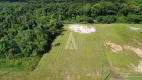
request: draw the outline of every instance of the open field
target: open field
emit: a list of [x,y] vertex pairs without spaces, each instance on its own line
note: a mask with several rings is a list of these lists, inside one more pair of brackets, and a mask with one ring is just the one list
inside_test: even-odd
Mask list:
[[0,80],[142,80],[142,0],[0,0]]
[[[93,26],[96,30],[97,31],[89,34],[77,33],[70,30],[68,28],[70,24],[65,24],[64,29],[66,30],[60,36],[56,38],[56,39],[52,45],[52,48],[50,52],[46,54],[44,54],[35,70],[32,72],[20,71],[0,71],[0,80],[105,80],[103,79],[110,80],[141,80],[142,78],[142,62],[141,58],[142,54],[142,34],[141,25],[139,24],[86,24],[83,26]],[[67,46],[70,35],[71,34],[72,34],[74,41],[68,46]]]
[[[141,42],[142,44],[142,34],[140,29],[138,30],[131,30],[128,28],[133,27],[141,27],[141,25],[118,24],[89,24],[87,25],[93,26],[96,28],[96,32],[88,34],[75,33],[69,30],[68,29],[69,24],[66,24],[64,28],[67,30],[62,33],[64,34],[60,36],[54,41],[53,46],[50,52],[44,55],[40,61],[39,64],[35,70],[31,73],[30,78],[30,79],[37,80],[95,80],[107,79],[114,80],[112,79],[123,80],[127,80],[125,79],[132,80],[136,80],[134,79],[140,80],[142,79],[140,70],[142,67],[140,64],[142,52],[141,51],[142,47]],[[72,32],[77,49],[71,49],[69,48],[65,49],[66,46],[68,41],[69,36],[71,32]]]

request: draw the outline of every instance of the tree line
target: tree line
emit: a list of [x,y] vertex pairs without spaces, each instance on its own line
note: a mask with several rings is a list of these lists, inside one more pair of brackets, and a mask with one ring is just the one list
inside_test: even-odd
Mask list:
[[[0,1],[4,1],[17,2],[24,2],[33,1],[46,2],[98,2],[102,0],[0,0]],[[126,0],[105,0],[103,1],[107,1],[116,2],[114,1],[124,2]]]

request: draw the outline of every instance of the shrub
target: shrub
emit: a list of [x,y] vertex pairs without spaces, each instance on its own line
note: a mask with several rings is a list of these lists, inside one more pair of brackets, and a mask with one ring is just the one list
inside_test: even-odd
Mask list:
[[117,22],[122,23],[128,22],[126,20],[126,16],[120,16],[117,18]]
[[41,57],[35,56],[31,57],[29,57],[19,58],[11,59],[11,60],[3,58],[4,59],[0,59],[0,70],[4,69],[5,70],[11,70],[14,71],[12,70],[17,71],[21,70],[24,71],[33,71],[31,70],[35,69],[36,65],[37,65],[40,58]]
[[22,59],[22,64],[21,65],[23,68],[23,70],[31,71],[34,70],[37,65],[38,62],[40,57],[30,57],[26,58],[26,57]]
[[76,16],[76,21],[78,22],[82,22],[93,23],[93,18],[83,15],[81,16]]
[[127,23],[140,23],[142,21],[142,17],[139,15],[133,14],[129,14],[126,18]]
[[95,19],[99,22],[102,23],[108,23],[108,24],[116,22],[116,16],[112,15],[107,15],[109,16],[99,16]]
[[88,23],[94,23],[93,18],[88,17],[87,19],[86,19]]

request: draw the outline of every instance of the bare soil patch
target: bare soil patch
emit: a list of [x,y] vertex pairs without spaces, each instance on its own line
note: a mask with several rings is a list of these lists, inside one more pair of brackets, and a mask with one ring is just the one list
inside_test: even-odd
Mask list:
[[116,44],[109,41],[110,42],[106,42],[106,45],[111,47],[112,52],[117,53],[123,50],[123,47],[122,49],[121,45]]
[[65,72],[65,80],[70,80],[70,73],[69,72]]
[[[123,50],[123,48],[127,50],[135,52],[138,56],[142,57],[142,49],[140,48],[136,48],[132,46],[124,45],[123,46],[113,43],[109,41],[105,43],[106,46],[110,46],[112,51],[112,52],[117,53]],[[142,45],[140,42],[137,42],[141,47]]]
[[[142,49],[140,48],[136,48],[132,46],[125,45],[121,46],[117,44],[113,43],[109,41],[110,42],[106,42],[105,44],[106,46],[110,46],[112,51],[112,52],[117,53],[123,50],[123,48],[127,50],[135,52],[138,56],[142,57]],[[142,62],[141,60],[138,66],[136,66],[132,64],[129,65],[131,66],[127,66],[132,68],[135,70],[133,71],[141,72],[142,74]],[[133,41],[135,42],[140,46],[142,46],[142,43],[139,42],[135,40]],[[113,67],[112,66],[112,71],[116,72],[118,72],[113,70],[119,70],[117,69]]]
[[131,46],[124,46],[125,49],[135,52],[138,56],[142,57],[142,49],[133,47]]
[[142,60],[141,60],[138,66],[136,66],[133,64],[128,65],[128,67],[133,69],[134,71],[142,73]]
[[135,68],[137,72],[141,72],[142,74],[142,61],[140,61],[139,65]]
[[69,27],[70,30],[78,33],[82,33],[87,34],[91,33],[96,32],[96,31],[95,27],[83,25],[75,24],[71,24]]
[[101,75],[99,72],[95,73],[91,72],[93,73],[90,73],[86,74],[86,76],[91,77],[100,77]]

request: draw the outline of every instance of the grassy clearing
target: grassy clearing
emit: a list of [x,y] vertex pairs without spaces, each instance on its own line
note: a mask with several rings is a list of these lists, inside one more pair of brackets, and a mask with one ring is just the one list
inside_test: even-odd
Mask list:
[[[97,32],[89,34],[84,34],[76,33],[72,32],[75,42],[77,46],[77,50],[72,49],[72,50],[68,49],[64,49],[67,43],[69,35],[71,31],[69,30],[68,29],[69,24],[65,24],[64,28],[68,31],[63,31],[63,35],[60,35],[54,42],[51,51],[43,56],[35,70],[31,73],[26,71],[22,72],[17,72],[11,71],[13,72],[4,71],[4,70],[0,72],[1,77],[0,78],[0,79],[5,80],[11,80],[15,79],[22,80],[100,80],[105,78],[109,74],[110,68],[112,72],[108,79],[112,80],[117,78],[118,76],[119,80],[125,79],[130,80],[141,80],[142,78],[142,73],[137,73],[139,72],[134,71],[132,67],[128,67],[128,65],[132,64],[136,66],[138,66],[139,62],[141,59],[135,52],[124,49],[120,52],[116,53],[112,52],[111,47],[104,46],[106,45],[104,44],[108,41],[115,43],[122,46],[125,45],[130,45],[134,47],[141,48],[142,48],[142,46],[137,43],[134,39],[141,43],[142,43],[142,39],[141,35],[142,35],[141,30],[133,31],[131,31],[127,28],[130,26],[137,27],[141,27],[141,25],[137,24],[87,24],[85,25],[90,25],[95,27]],[[103,70],[103,74],[101,76],[101,74]]]
[[40,58],[38,57],[27,57],[29,58],[24,57],[26,58],[19,58],[8,60],[10,59],[2,59],[4,58],[0,59],[0,80],[28,80],[28,77],[31,72],[36,66]]
[[[103,45],[108,41],[112,41],[111,42],[124,46],[122,45],[131,45],[137,47],[141,47],[135,44],[133,39],[135,39],[140,42],[141,42],[142,37],[140,37],[142,34],[140,31],[131,31],[131,33],[128,29],[128,26],[140,27],[142,25],[138,25],[130,24],[132,25],[124,24],[89,24],[87,25],[95,26],[97,31],[97,32],[89,34],[85,34],[73,33],[74,38],[78,49],[76,50],[65,49],[66,44],[69,36],[70,31],[68,29],[68,24],[66,24],[65,27],[66,31],[54,41],[53,45],[58,43],[61,44],[57,46],[53,46],[52,50],[48,53],[44,55],[40,61],[38,66],[37,66],[36,70],[33,71],[31,75],[31,79],[36,80],[92,80],[96,79],[100,80],[101,79],[100,74],[102,71],[102,66],[103,64],[103,68],[104,74],[102,75],[104,79],[108,74],[111,67],[109,66],[114,66],[121,69],[115,71],[115,73],[119,74],[124,73],[129,73],[131,74],[133,72],[132,69],[128,68],[127,65],[133,64],[136,66],[138,65],[141,58],[135,53],[131,51],[125,50],[122,51],[117,54],[112,52],[110,48]],[[127,75],[130,76],[132,75]]]
[[[104,40],[105,41],[101,43],[103,43],[107,41],[110,41],[120,45],[125,45],[129,44],[134,45],[136,44],[133,41],[133,37],[135,40],[134,36],[139,38],[138,40],[140,40],[140,38],[138,36],[142,35],[139,33],[139,35],[134,32],[130,32],[127,28],[126,26],[130,26],[128,25],[123,24],[117,25],[119,24],[113,24],[113,25],[106,27],[106,25],[103,26],[102,24],[99,28],[98,26],[97,29],[99,33],[99,35],[103,38],[100,40]],[[138,64],[139,58],[140,60],[139,56],[137,56],[134,52],[128,51],[123,51],[119,54],[111,53],[113,52],[109,49],[105,49],[105,53],[106,51],[111,61],[114,66],[122,67],[126,67],[127,65],[131,63],[136,64]],[[105,28],[107,29],[104,29]],[[134,44],[131,44],[132,43]]]
[[[84,34],[73,33],[74,38],[78,49],[76,50],[65,49],[66,44],[69,36],[70,31],[66,31],[62,34],[65,34],[58,37],[53,44],[60,43],[60,45],[52,48],[52,50],[47,54],[45,54],[39,63],[39,64],[34,72],[33,71],[32,77],[35,77],[34,80],[36,79],[38,80],[42,78],[42,80],[53,79],[62,79],[60,80],[66,79],[66,75],[69,75],[70,77],[70,79],[74,80],[78,79],[83,80],[83,79],[85,80],[86,78],[91,80],[95,78],[93,77],[97,75],[97,73],[100,73],[101,71],[102,64],[105,66],[103,67],[108,67],[109,63],[106,58],[103,51],[104,51],[102,47],[102,43],[100,43],[100,39],[99,38],[98,33],[86,34],[88,35]],[[65,25],[65,29],[67,30],[68,29],[68,25]],[[91,76],[89,79],[87,75]],[[105,69],[108,71],[108,68]],[[94,76],[92,76],[93,74]]]

